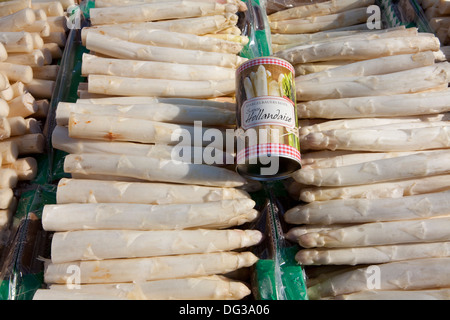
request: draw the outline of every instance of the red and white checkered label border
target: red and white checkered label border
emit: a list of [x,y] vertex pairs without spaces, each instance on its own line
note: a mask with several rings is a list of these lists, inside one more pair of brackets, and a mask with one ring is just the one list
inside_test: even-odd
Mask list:
[[295,73],[294,69],[292,65],[286,61],[280,59],[274,58],[255,58],[257,59],[252,59],[245,62],[237,69],[237,74],[241,74],[240,73],[248,68],[255,66],[271,64],[274,65],[278,65],[286,68],[290,70],[293,74]]
[[295,148],[288,145],[280,144],[262,144],[260,145],[251,146],[240,151],[237,155],[236,159],[238,164],[244,164],[247,159],[254,159],[260,156],[265,156],[269,155],[273,157],[274,156],[284,157],[293,159],[294,161],[301,162],[301,154],[299,150]]

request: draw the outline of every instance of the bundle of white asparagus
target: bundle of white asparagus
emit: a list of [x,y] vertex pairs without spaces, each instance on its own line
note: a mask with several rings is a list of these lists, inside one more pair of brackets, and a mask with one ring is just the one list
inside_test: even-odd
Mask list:
[[289,193],[300,202],[285,213],[285,219],[292,227],[286,233],[286,238],[299,244],[301,248],[295,259],[305,267],[310,299],[448,299],[448,260],[450,256],[448,225],[449,213],[450,168],[449,95],[449,66],[439,37],[432,34],[421,33],[415,28],[398,27],[371,31],[312,29],[317,22],[326,21],[332,29],[336,23],[351,22],[350,16],[355,18],[359,7],[367,8],[374,1],[335,0],[299,6],[270,14],[274,54],[294,64],[297,73],[296,86],[300,124],[303,168],[294,174]]
[[[245,225],[259,217],[255,203],[244,189],[248,182],[225,165],[234,163],[234,152],[226,149],[226,142],[235,137],[227,130],[235,127],[234,82],[236,67],[245,60],[238,55],[248,40],[237,28],[237,11],[246,9],[240,0],[214,1],[99,1],[91,12],[92,27],[82,29],[82,42],[90,52],[82,56],[82,73],[88,81],[78,86],[79,100],[73,103],[59,102],[55,116],[57,125],[52,133],[52,146],[67,153],[64,162],[64,171],[72,176],[60,180],[57,187],[57,204],[45,206],[42,219],[44,229],[54,233],[52,240],[51,261],[45,269],[45,281],[50,287],[36,292],[35,299],[240,299],[251,294],[247,278],[232,281],[232,273],[250,268],[258,259],[251,251],[251,247],[259,243],[263,237],[259,231],[246,229]],[[69,290],[67,269],[75,266],[82,272],[78,289]],[[222,96],[225,101],[213,101]]]

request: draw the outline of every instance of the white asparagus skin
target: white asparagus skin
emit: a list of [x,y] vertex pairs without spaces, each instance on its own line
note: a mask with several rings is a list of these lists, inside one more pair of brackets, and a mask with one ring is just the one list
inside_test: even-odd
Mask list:
[[23,83],[25,84],[31,82],[33,79],[33,71],[31,66],[26,65],[12,64],[13,63],[0,62],[0,72],[6,75],[11,83],[14,81],[18,81]]
[[[431,259],[420,259],[408,261],[396,262],[378,265],[379,270],[381,275],[379,283],[379,290],[407,290],[438,289],[450,286],[450,279],[448,276],[450,265],[450,258],[433,258]],[[371,271],[371,266],[364,267],[335,276],[328,279],[323,282],[308,288],[308,295],[313,300],[324,297],[340,295],[369,290],[368,284],[371,284],[370,276],[374,274]]]
[[415,290],[407,291],[403,290],[389,291],[363,291],[355,293],[349,294],[341,295],[334,297],[325,298],[323,299],[336,300],[365,300],[363,301],[372,300],[377,300],[382,301],[393,300],[397,301],[402,300],[410,301],[433,300],[437,300],[441,301],[450,299],[450,289],[437,289],[435,290]]
[[326,15],[332,14],[345,11],[356,8],[370,6],[376,2],[373,0],[342,0],[340,1],[328,1],[311,4],[302,5],[293,7],[285,10],[281,10],[277,12],[270,14],[268,17],[270,21],[280,21],[293,19],[300,18],[306,18],[311,16]]
[[302,188],[297,192],[291,195],[296,197],[300,200],[309,203],[315,201],[323,201],[339,199],[353,199],[358,198],[365,199],[388,198],[394,198],[443,191],[450,189],[450,175],[438,175],[428,177],[413,179],[408,179],[384,183],[377,183],[359,186],[341,187],[332,187],[328,188],[324,187],[308,187]]
[[25,157],[23,158],[18,159],[14,162],[15,163],[2,165],[2,168],[9,168],[15,170],[17,174],[19,182],[20,181],[30,181],[34,179],[37,175],[38,169],[38,164],[36,158],[32,157]]
[[198,65],[191,65],[175,63],[170,63],[154,61],[146,61],[103,58],[88,54],[83,54],[82,70],[82,74],[86,76],[91,74],[117,76],[122,77],[139,78],[156,79],[189,80],[198,81],[213,80],[217,80],[235,79],[235,69],[216,66]]
[[64,178],[59,181],[56,194],[57,200],[57,204],[82,203],[135,203],[160,205],[167,204],[182,204],[199,203],[225,200],[250,198],[249,194],[245,191],[234,188],[227,188],[207,187],[192,185],[183,185],[159,183],[147,183],[108,181],[96,180],[71,179]]
[[[170,30],[152,29],[140,29],[110,28],[103,28],[99,33],[111,36],[127,41],[149,45],[168,47],[186,49],[207,51],[210,52],[218,52],[234,54],[239,54],[244,45],[242,43],[213,37],[207,37],[193,34],[169,31]],[[92,32],[99,32],[94,27],[86,31],[87,33]]]
[[168,3],[155,3],[117,7],[95,8],[90,10],[90,17],[92,25],[113,24],[131,22],[144,22],[160,20],[164,20],[197,17],[207,15],[223,14],[227,12],[232,13],[236,13],[238,9],[237,5],[227,4],[224,5],[214,2],[176,1]]
[[339,41],[339,40],[305,46],[295,47],[277,52],[273,55],[286,60],[293,64],[322,61],[339,60],[364,60],[399,54],[410,54],[425,51],[438,51],[440,47],[440,41],[435,37],[419,37],[406,37],[390,38],[367,40],[353,40]]
[[234,155],[216,148],[208,147],[184,146],[180,147],[163,144],[148,144],[128,142],[112,141],[103,141],[99,140],[70,138],[67,127],[56,126],[52,133],[52,144],[53,148],[61,150],[67,153],[74,154],[90,153],[123,154],[156,158],[170,160],[179,160],[183,162],[201,164],[220,165],[234,163]]
[[307,80],[324,77],[326,78],[341,77],[380,75],[403,71],[411,69],[434,65],[435,61],[434,53],[431,50],[414,54],[398,55],[384,57],[360,61],[349,64],[324,71],[297,77],[296,80],[300,83]]
[[1,189],[0,190],[0,208],[1,210],[8,209],[13,204],[14,194],[13,189],[11,188],[3,188]]
[[186,254],[221,252],[244,248],[258,244],[262,238],[262,233],[256,230],[241,230],[237,229],[221,230],[214,230],[196,229],[191,230],[145,231],[121,230],[93,230],[62,232],[55,233],[52,240],[51,258],[53,263],[58,263],[85,260],[97,260],[121,258],[130,258]]
[[86,37],[86,48],[97,53],[103,54],[115,58],[136,60],[149,61],[169,62],[186,64],[209,65],[224,67],[236,68],[247,59],[234,54],[214,52],[210,52],[199,50],[172,48],[161,47],[130,42],[110,36],[94,32],[89,32]]
[[27,32],[22,31],[20,32],[0,32],[0,43],[2,43],[8,53],[25,53],[30,52],[34,49],[33,44],[33,39],[31,34]]
[[449,241],[448,227],[450,223],[450,217],[442,217],[440,218],[432,218],[409,220],[368,223],[336,229],[308,233],[299,237],[299,244],[305,248],[323,247],[329,248],[362,247],[384,245],[390,245],[414,243],[424,243],[445,241]]
[[336,99],[322,100],[303,102],[299,102],[297,105],[298,114],[299,118],[325,118],[329,119],[348,118],[387,117],[421,115],[441,113],[450,111],[450,108],[447,102],[450,95],[450,89],[440,91],[392,95],[386,95]]
[[415,154],[387,159],[376,160],[374,161],[335,168],[313,169],[303,169],[294,173],[293,178],[301,184],[319,186],[338,186],[361,185],[371,183],[382,182],[444,174],[450,173],[450,168],[447,163],[450,155],[450,151],[446,150],[439,150],[430,152],[420,152]]
[[435,149],[445,149],[450,147],[450,126],[429,126],[421,128],[416,128],[411,124],[411,129],[374,129],[370,128],[366,129],[342,129],[319,132],[313,132],[301,138],[301,145],[304,150],[346,150],[359,151],[388,152],[392,151],[397,152],[415,151]]
[[88,75],[88,89],[89,93],[110,95],[113,96],[154,96],[167,97],[190,98],[210,98],[230,95],[235,92],[235,80],[233,79],[214,81],[188,81],[160,79],[148,79],[98,75]]
[[87,261],[73,262],[61,264],[50,264],[46,267],[44,276],[46,284],[66,284],[69,276],[67,272],[69,266],[76,265],[80,268],[81,274],[80,284],[111,283],[130,282],[182,278],[223,274],[242,268],[252,266],[258,259],[252,252],[221,252],[219,253],[196,254],[159,257],[128,259],[119,259],[96,261]]
[[103,140],[104,141],[122,141],[146,143],[163,144],[182,146],[193,144],[193,139],[202,139],[196,142],[200,146],[204,146],[220,148],[225,148],[224,143],[225,139],[232,138],[233,133],[225,129],[214,128],[214,132],[216,140],[210,143],[203,138],[208,127],[199,127],[198,122],[182,125],[142,119],[117,116],[108,116],[71,113],[69,117],[69,121],[68,125],[69,131],[69,137],[74,138]]
[[437,242],[435,243],[399,244],[400,245],[379,246],[355,248],[323,249],[305,249],[298,252],[295,257],[296,261],[305,266],[308,265],[365,265],[385,263],[408,260],[429,258],[450,257],[450,242]]
[[192,18],[180,19],[153,22],[135,23],[130,23],[114,25],[107,25],[91,27],[86,27],[82,29],[81,34],[82,43],[85,47],[87,34],[93,29],[100,31],[107,29],[112,31],[118,29],[137,30],[158,29],[176,32],[192,34],[198,35],[213,34],[228,27],[236,25],[238,21],[238,16],[235,14],[230,14]]
[[312,33],[335,29],[357,25],[366,22],[369,16],[367,12],[367,8],[364,7],[360,8],[351,9],[341,12],[332,14],[300,18],[278,21],[270,21],[269,23],[272,34],[273,33],[291,34]]
[[13,0],[11,1],[5,1],[0,3],[0,17],[6,16],[14,13],[29,7],[31,6],[31,0]]
[[295,224],[318,224],[327,225],[332,224],[361,223],[385,221],[407,220],[448,215],[450,214],[449,206],[450,196],[450,191],[445,191],[421,195],[409,196],[397,198],[369,199],[342,199],[323,201],[318,201],[303,205],[296,206],[288,210],[285,215],[285,219],[288,223]]
[[235,199],[193,204],[176,204],[158,205],[117,203],[61,204],[44,206],[42,222],[44,229],[48,231],[97,230],[112,230],[116,229],[129,230],[178,230],[204,227],[210,224],[220,224],[252,210],[256,203],[250,199]]
[[76,299],[97,299],[101,300],[105,299],[116,300],[239,300],[251,294],[251,290],[243,282],[232,280],[223,276],[214,275],[210,276],[175,279],[158,280],[133,283],[105,284],[93,284],[81,285],[79,289],[75,290],[71,290],[65,285],[53,285],[48,289],[40,289],[36,291],[33,300],[58,300],[65,299],[69,300]]
[[296,78],[296,92],[298,101],[305,101],[331,99],[348,98],[367,96],[386,95],[390,95],[406,93],[415,93],[435,88],[448,83],[450,80],[450,63],[446,62],[442,62],[431,66],[422,67],[388,74],[368,76],[333,78],[316,78],[306,81],[300,81]]
[[192,124],[196,121],[201,121],[204,126],[223,126],[235,124],[235,112],[224,109],[211,108],[207,107],[199,107],[186,105],[160,104],[137,104],[125,106],[123,105],[103,105],[59,102],[57,107],[55,116],[57,124],[61,126],[67,126],[69,122],[70,114],[75,113],[87,115],[116,116],[156,121],[171,123],[186,124]]
[[30,8],[25,8],[12,14],[4,17],[0,17],[0,30],[7,32],[17,32],[22,31],[26,27],[31,25],[35,22],[36,18],[34,11]]
[[238,187],[246,184],[246,180],[235,172],[227,169],[208,165],[183,163],[178,161],[162,160],[155,158],[134,156],[118,155],[88,154],[79,154],[77,155],[67,155],[64,162],[64,171],[68,173],[78,173],[108,175],[123,177],[135,178],[147,181],[160,182],[166,182],[186,184],[193,184],[206,186],[227,187]]

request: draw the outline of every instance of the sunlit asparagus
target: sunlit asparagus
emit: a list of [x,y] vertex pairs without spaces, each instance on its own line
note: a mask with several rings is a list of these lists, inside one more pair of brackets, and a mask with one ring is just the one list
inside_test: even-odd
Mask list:
[[330,248],[345,248],[360,247],[414,243],[424,243],[446,241],[450,240],[447,230],[450,223],[450,218],[446,216],[447,217],[384,222],[380,222],[361,224],[332,230],[307,233],[299,237],[299,244],[305,248],[323,247]]
[[185,254],[220,252],[249,247],[255,245],[261,241],[262,236],[261,232],[254,230],[241,230],[237,229],[223,230],[214,230],[197,229],[193,230],[145,231],[121,230],[96,230],[61,232],[55,233],[52,239],[51,258],[53,263],[58,263],[85,260],[98,260],[120,258],[131,258]]
[[82,154],[80,155],[70,155],[66,156],[64,164],[64,171],[68,173],[78,173],[108,175],[114,176],[135,178],[148,181],[159,182],[167,182],[208,186],[225,187],[235,187],[242,186],[246,183],[244,179],[235,172],[227,169],[208,165],[183,163],[178,161],[167,160],[163,160],[155,158],[137,156],[92,154]]
[[338,186],[361,185],[371,183],[391,181],[402,179],[408,179],[416,177],[423,177],[450,173],[450,167],[447,165],[450,152],[446,150],[438,150],[431,152],[425,152],[387,159],[378,160],[335,168],[311,169],[302,169],[293,174],[293,178],[298,182],[306,185],[325,186]]
[[434,259],[421,259],[402,262],[395,262],[378,265],[379,275],[379,282],[375,283],[373,279],[374,270],[370,266],[361,268],[332,277],[312,287],[308,288],[308,294],[311,299],[318,299],[324,297],[340,295],[369,290],[371,290],[370,286],[378,285],[378,290],[417,290],[446,288],[449,284],[448,270],[450,267],[450,258],[436,258]]

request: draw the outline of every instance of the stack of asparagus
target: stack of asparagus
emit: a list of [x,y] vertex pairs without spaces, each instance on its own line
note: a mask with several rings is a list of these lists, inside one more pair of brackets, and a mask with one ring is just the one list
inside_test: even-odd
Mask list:
[[346,38],[329,37],[322,32],[303,36],[312,38],[326,36],[319,42],[300,45],[296,44],[274,54],[295,64],[346,62],[341,66],[334,66],[324,71],[308,68],[308,74],[301,73],[296,79],[298,110],[301,125],[301,142],[303,153],[303,169],[294,174],[290,192],[301,203],[286,213],[285,220],[295,226],[285,234],[291,240],[299,243],[302,248],[295,258],[306,268],[310,299],[448,299],[450,284],[448,273],[450,267],[448,244],[450,237],[448,226],[450,178],[450,153],[449,98],[450,64],[441,60],[440,41],[435,35],[418,33],[416,29],[395,28],[370,33],[360,32]]
[[[259,213],[248,193],[240,189],[247,181],[225,166],[234,156],[225,151],[226,128],[232,128],[235,122],[234,103],[211,100],[217,97],[234,94],[234,70],[243,59],[238,55],[243,45],[241,36],[235,34],[236,12],[240,6],[240,1],[228,1],[225,5],[215,1],[146,2],[140,5],[135,2],[98,1],[90,13],[93,27],[82,29],[83,40],[90,53],[83,56],[82,73],[88,76],[87,91],[79,86],[79,99],[74,103],[59,102],[56,112],[56,125],[52,137],[53,147],[67,152],[63,168],[72,178],[60,180],[57,190],[57,204],[45,206],[43,214],[44,230],[55,232],[52,240],[51,261],[45,272],[45,281],[50,288],[37,291],[34,299],[239,299],[250,294],[245,271],[257,261],[257,257],[246,249],[260,242],[262,233],[240,227],[257,218]],[[193,140],[199,132],[201,141],[208,128],[224,139],[198,143]],[[71,276],[70,267],[79,271],[78,290],[72,290],[66,285]],[[209,154],[218,163],[209,163],[204,154]],[[180,151],[189,157],[175,160]],[[208,127],[194,127],[195,120]]]
[[433,29],[437,36],[440,40],[442,46],[450,46],[450,1],[446,0],[418,0],[418,2],[421,6],[430,25]]
[[26,0],[13,0],[0,3],[0,136],[0,147],[2,151],[0,175],[1,201],[0,228],[7,228],[15,208],[15,198],[13,190],[20,181],[29,181],[35,178],[37,173],[37,160],[30,155],[44,152],[45,142],[43,131],[43,123],[46,117],[58,69],[57,61],[62,55],[63,42],[54,42],[52,35],[57,33],[62,36],[67,30],[65,13],[64,8],[60,2],[42,2]]

